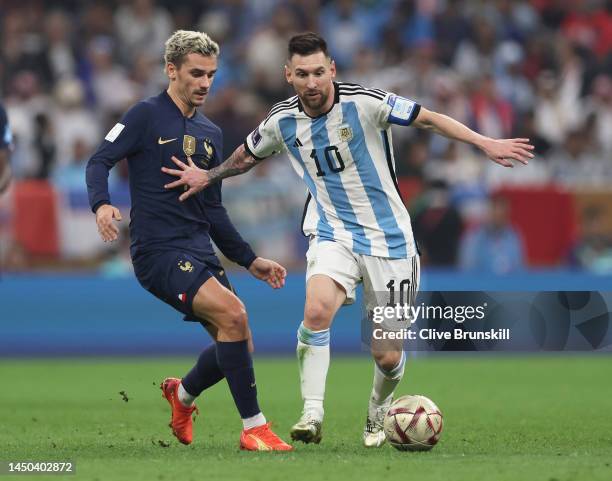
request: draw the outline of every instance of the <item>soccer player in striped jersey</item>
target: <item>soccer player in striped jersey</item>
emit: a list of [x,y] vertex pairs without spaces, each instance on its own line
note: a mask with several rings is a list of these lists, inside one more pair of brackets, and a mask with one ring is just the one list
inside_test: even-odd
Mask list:
[[[525,164],[534,156],[528,139],[492,139],[479,134],[449,117],[426,109],[414,101],[388,92],[335,81],[336,68],[328,53],[325,40],[313,32],[293,36],[289,43],[285,72],[287,81],[293,86],[296,96],[274,105],[269,114],[224,163],[208,171],[174,160],[180,169],[163,169],[179,178],[166,187],[188,186],[180,198],[185,199],[220,179],[245,172],[266,158],[282,151],[287,152],[295,170],[305,183],[309,192],[302,230],[311,239],[307,257],[307,281],[304,317],[297,331],[297,347],[304,407],[301,418],[291,429],[292,439],[320,443],[326,377],[329,365],[329,329],[337,311],[342,305],[354,302],[356,285],[363,282],[365,307],[369,311],[379,304],[380,293],[389,294],[402,286],[408,293],[408,299],[414,300],[419,282],[419,261],[408,212],[400,197],[394,170],[391,125],[415,126],[476,146],[491,160],[505,167],[513,167],[513,160]],[[373,384],[363,436],[364,446],[377,447],[384,443],[382,420],[404,371],[405,357],[401,344],[371,345],[375,363]]]

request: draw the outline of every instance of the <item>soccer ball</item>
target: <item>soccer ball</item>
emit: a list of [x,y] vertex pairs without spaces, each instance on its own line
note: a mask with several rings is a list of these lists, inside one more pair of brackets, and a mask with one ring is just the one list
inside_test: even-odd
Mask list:
[[443,427],[443,419],[442,414],[438,407],[427,397],[419,395],[405,395],[395,400],[390,407],[384,419],[384,431],[387,439],[392,446],[401,451],[419,451],[430,450],[439,440]]

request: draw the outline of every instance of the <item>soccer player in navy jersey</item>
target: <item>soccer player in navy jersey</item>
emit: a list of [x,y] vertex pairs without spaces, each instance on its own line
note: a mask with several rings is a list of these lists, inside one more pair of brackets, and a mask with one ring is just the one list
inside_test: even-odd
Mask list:
[[257,257],[232,224],[222,203],[220,185],[192,197],[186,202],[179,202],[177,193],[163,187],[173,179],[159,169],[170,164],[173,155],[189,165],[210,168],[222,162],[222,134],[220,129],[196,109],[205,102],[217,69],[218,45],[205,33],[179,30],[167,40],[164,58],[169,84],[167,90],[135,104],[109,132],[87,165],[87,183],[91,208],[95,212],[99,233],[104,241],[115,241],[118,235],[117,221],[121,221],[121,213],[111,203],[108,191],[108,172],[120,160],[127,157],[132,206],[130,218],[131,254],[136,276],[144,288],[185,315],[186,320],[201,322],[216,342],[203,351],[194,367],[182,379],[168,378],[161,383],[162,392],[172,409],[171,427],[175,436],[184,444],[192,443],[192,414],[195,409],[194,401],[202,392],[222,379],[226,379],[243,422],[240,444],[241,449],[260,451],[293,449],[273,433],[258,405],[255,378],[249,346],[251,337],[244,305],[235,294],[213,250],[211,239],[229,259],[248,269],[251,274],[276,289],[283,286],[286,272],[282,266],[273,261]]
[[12,135],[8,121],[8,117],[4,108],[0,103],[0,195],[8,188],[11,179],[10,158],[9,151],[11,147]]
[[[185,201],[216,181],[245,172],[265,159],[282,151],[286,152],[296,172],[303,180],[309,192],[303,223],[303,232],[310,237],[306,274],[307,283],[304,316],[297,333],[297,350],[304,407],[301,418],[290,430],[293,440],[320,443],[322,437],[323,405],[330,354],[330,326],[337,311],[342,305],[354,302],[356,286],[363,283],[365,307],[368,313],[394,299],[407,299],[406,304],[413,304],[418,289],[420,274],[419,259],[408,212],[401,198],[395,175],[391,125],[414,126],[478,147],[491,161],[510,168],[514,161],[525,164],[534,156],[528,139],[493,139],[477,133],[448,116],[428,110],[413,100],[382,90],[334,80],[336,69],[324,39],[312,32],[296,35],[290,39],[285,74],[296,95],[273,106],[268,115],[223,164],[208,170],[186,165],[178,159],[173,160],[181,169],[163,169],[178,178],[167,188],[188,187],[179,197]],[[392,401],[394,390],[402,378],[406,359],[401,342],[372,340],[371,349],[375,364],[372,387],[362,439],[365,447],[380,447],[385,441],[383,418]]]

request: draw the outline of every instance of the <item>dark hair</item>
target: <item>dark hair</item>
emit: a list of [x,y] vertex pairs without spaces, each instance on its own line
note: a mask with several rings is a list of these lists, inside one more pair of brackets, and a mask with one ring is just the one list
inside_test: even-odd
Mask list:
[[294,54],[303,56],[310,55],[319,52],[323,52],[329,59],[329,54],[327,48],[327,43],[322,37],[315,33],[311,32],[306,32],[293,36],[290,40],[288,46],[288,59],[291,59]]

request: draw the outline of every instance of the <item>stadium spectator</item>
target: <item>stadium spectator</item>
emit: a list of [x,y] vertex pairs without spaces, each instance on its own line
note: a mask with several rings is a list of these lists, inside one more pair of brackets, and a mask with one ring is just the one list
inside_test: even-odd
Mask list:
[[602,274],[608,274],[612,273],[612,239],[609,233],[605,228],[605,218],[604,213],[600,207],[591,207],[584,210],[582,217],[582,230],[580,238],[572,250],[570,257],[570,265],[595,273]]
[[[400,0],[371,1],[269,0],[235,0],[206,2],[197,6],[188,2],[145,0],[109,2],[41,1],[3,2],[0,18],[0,94],[10,118],[13,132],[12,174],[15,180],[47,175],[51,161],[49,149],[54,143],[56,169],[71,164],[73,146],[78,139],[91,154],[91,141],[116,122],[115,115],[137,98],[158,94],[165,81],[158,59],[161,40],[178,28],[197,28],[211,34],[225,45],[215,82],[215,93],[205,113],[224,127],[226,149],[231,152],[245,131],[250,131],[265,114],[259,109],[271,99],[284,98],[282,75],[276,75],[280,48],[292,30],[315,30],[327,35],[339,66],[339,78],[376,86],[429,104],[464,123],[492,133],[498,129],[508,136],[530,138],[539,157],[528,169],[517,169],[502,176],[493,169],[472,169],[470,150],[453,148],[442,136],[415,137],[411,129],[393,129],[399,175],[412,174],[418,184],[442,171],[456,199],[458,192],[485,192],[503,185],[539,185],[558,181],[571,191],[583,184],[609,186],[612,157],[612,49],[611,3],[605,0],[566,2],[556,0],[476,2],[463,0],[405,2]],[[53,141],[36,139],[37,115],[46,115],[45,133],[53,130]],[[586,160],[596,166],[591,173],[575,168]],[[586,136],[583,142],[574,142],[574,131]],[[456,204],[463,215],[472,209]]]
[[478,87],[471,97],[471,105],[475,127],[480,132],[491,137],[509,137],[513,130],[514,111],[511,103],[502,98],[497,91],[493,75],[485,74],[480,80]]
[[448,187],[443,180],[437,180],[429,183],[428,189],[424,193],[420,202],[416,202],[416,212],[412,212],[413,226],[415,237],[420,246],[423,265],[438,267],[452,267],[456,265],[458,248],[463,226],[459,212],[451,203]]
[[552,171],[553,178],[559,183],[566,186],[607,186],[612,178],[612,164],[609,159],[605,159],[597,153],[588,141],[589,136],[584,128],[579,128],[568,133],[562,147],[550,152],[548,162]]
[[98,116],[85,106],[85,92],[82,83],[77,78],[71,77],[57,81],[53,99],[55,107],[52,113],[55,142],[57,146],[57,153],[56,162],[58,167],[70,164],[73,156],[73,146],[78,140],[88,153],[97,146],[97,140],[100,136],[102,127]]
[[45,52],[53,80],[56,83],[65,78],[72,78],[77,76],[78,68],[77,54],[72,43],[72,30],[73,26],[68,15],[61,10],[55,10],[48,15],[45,22],[45,32],[48,45]]
[[61,192],[70,193],[78,192],[81,193],[86,193],[86,185],[84,184],[85,172],[87,163],[91,149],[88,142],[78,137],[71,145],[72,150],[71,154],[67,159],[68,163],[64,163],[55,168],[51,179],[56,188]]
[[120,46],[119,52],[126,65],[133,62],[137,56],[145,55],[145,57],[157,59],[162,55],[163,51],[161,47],[174,28],[169,12],[164,8],[156,6],[153,0],[134,0],[125,3],[115,12],[114,21],[117,34],[117,40]]
[[94,95],[96,108],[100,114],[105,116],[122,110],[136,98],[136,86],[130,80],[124,67],[114,62],[115,41],[109,37],[95,37],[88,46],[88,60],[92,69],[91,87]]
[[56,158],[55,130],[50,118],[46,113],[40,113],[35,116],[34,123],[35,127],[34,134],[34,148],[39,160],[39,163],[33,177],[40,179],[47,179],[54,165]]
[[493,196],[490,201],[487,220],[484,224],[466,233],[460,242],[459,265],[462,270],[501,275],[519,271],[525,267],[524,251],[520,236],[510,222],[508,201],[500,196]]
[[245,56],[251,79],[251,86],[259,96],[263,98],[265,103],[273,102],[286,93],[286,83],[282,75],[279,75],[279,66],[284,65],[286,54],[286,39],[292,36],[296,31],[297,21],[292,10],[286,6],[281,4],[273,13],[269,26],[255,32],[249,45]]

